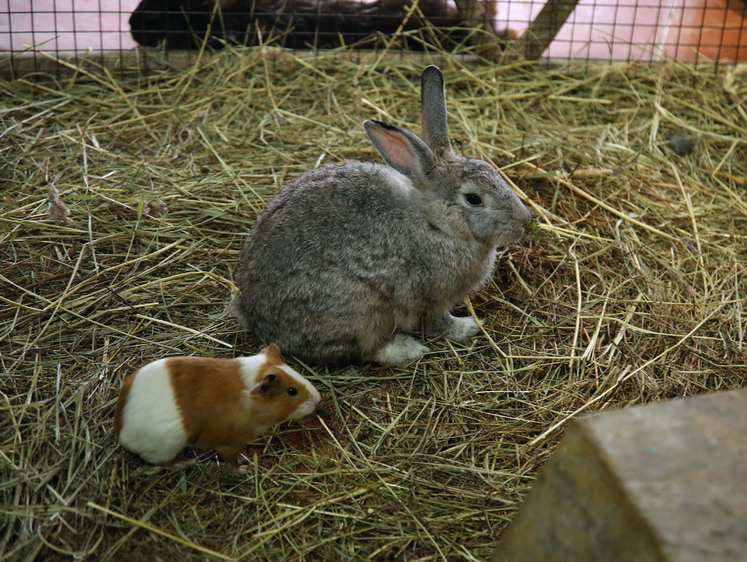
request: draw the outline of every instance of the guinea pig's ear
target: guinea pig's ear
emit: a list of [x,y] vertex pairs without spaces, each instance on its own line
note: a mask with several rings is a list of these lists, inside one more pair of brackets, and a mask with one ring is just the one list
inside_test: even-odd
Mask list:
[[265,375],[262,380],[253,387],[250,391],[250,395],[258,395],[265,394],[272,388],[276,381],[277,377],[275,373],[270,372]]
[[260,352],[266,356],[268,361],[273,364],[279,365],[283,364],[283,360],[280,349],[277,344],[272,343],[266,348],[265,348]]

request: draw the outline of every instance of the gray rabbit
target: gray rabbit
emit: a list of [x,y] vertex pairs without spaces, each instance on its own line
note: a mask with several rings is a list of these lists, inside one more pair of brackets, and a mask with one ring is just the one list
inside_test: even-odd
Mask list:
[[528,210],[494,168],[484,161],[464,158],[454,154],[448,137],[444,77],[436,66],[427,66],[422,75],[422,139],[406,129],[370,119],[363,123],[366,134],[388,165],[356,162],[313,169],[280,190],[261,215],[244,243],[235,275],[242,295],[230,307],[243,324],[264,340],[276,342],[285,351],[309,362],[333,364],[367,361],[388,365],[407,363],[420,357],[429,349],[411,335],[424,329],[426,334],[461,341],[480,332],[479,324],[471,317],[453,317],[449,310],[482,284],[493,270],[497,248],[519,240],[531,218]]

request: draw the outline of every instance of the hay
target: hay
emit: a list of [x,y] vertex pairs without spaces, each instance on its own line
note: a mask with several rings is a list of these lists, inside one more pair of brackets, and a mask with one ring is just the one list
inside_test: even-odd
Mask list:
[[[83,557],[97,560],[147,558],[347,559],[352,558],[480,559],[487,556],[569,421],[579,413],[744,386],[747,374],[745,338],[747,174],[747,82],[744,68],[694,69],[678,65],[551,69],[520,63],[486,65],[447,55],[437,57],[447,78],[452,135],[459,152],[493,161],[539,214],[540,232],[503,252],[494,277],[464,307],[484,320],[484,334],[462,345],[440,340],[430,342],[435,351],[415,365],[390,370],[369,365],[336,369],[298,367],[314,381],[325,397],[318,417],[287,425],[248,448],[249,471],[241,476],[206,452],[196,465],[179,471],[150,467],[118,447],[112,433],[113,407],[123,375],[146,361],[174,353],[225,356],[256,353],[262,342],[240,331],[225,309],[240,246],[256,215],[282,184],[312,166],[358,158],[379,161],[359,126],[364,118],[378,117],[419,130],[419,73],[428,58],[352,55],[340,50],[308,59],[268,48],[202,58],[188,70],[163,70],[138,79],[113,78],[107,71],[81,70],[67,80],[2,82],[2,202],[0,321],[2,364],[0,446],[0,556],[14,559]],[[675,133],[692,138],[693,152],[678,157],[668,143]]]

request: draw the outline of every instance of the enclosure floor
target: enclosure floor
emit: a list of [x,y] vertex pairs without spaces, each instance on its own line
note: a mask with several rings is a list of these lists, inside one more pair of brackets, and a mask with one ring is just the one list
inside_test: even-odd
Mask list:
[[[747,386],[747,65],[629,64],[544,65],[521,61],[497,64],[445,53],[417,56],[338,50],[301,57],[283,49],[255,48],[195,58],[192,65],[165,64],[144,75],[125,76],[86,64],[73,76],[1,81],[0,212],[0,560],[487,560],[568,425],[584,414]],[[366,138],[362,121],[377,118],[421,131],[420,73],[432,61],[444,71],[450,137],[456,153],[494,165],[538,219],[522,240],[497,252],[495,271],[452,313],[481,320],[481,333],[461,343],[419,335],[431,351],[416,362],[394,368],[374,365],[307,366],[286,352],[286,361],[315,384],[323,397],[316,415],[275,428],[245,449],[246,473],[238,473],[210,452],[189,453],[197,462],[178,470],[149,466],[119,446],[112,424],[122,379],[143,364],[175,354],[225,358],[254,354],[270,343],[242,329],[225,307],[238,293],[234,273],[247,234],[278,191],[314,167],[350,161],[383,162]],[[347,239],[353,221],[331,197],[328,227]],[[324,283],[334,271],[321,262],[301,277],[304,283]],[[401,281],[377,277],[373,255],[361,275],[385,288]],[[291,226],[305,238],[304,220],[322,209],[310,206]],[[356,298],[332,288],[341,303]],[[325,313],[310,302],[309,319]],[[439,253],[417,261],[444,263]],[[368,244],[352,242],[363,255]]]

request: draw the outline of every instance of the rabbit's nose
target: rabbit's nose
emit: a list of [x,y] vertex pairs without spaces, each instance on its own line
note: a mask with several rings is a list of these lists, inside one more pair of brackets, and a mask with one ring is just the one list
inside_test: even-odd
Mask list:
[[535,217],[535,213],[531,211],[522,203],[520,203],[520,209],[517,214],[517,218],[519,222],[520,221],[522,225],[527,226],[534,217]]

